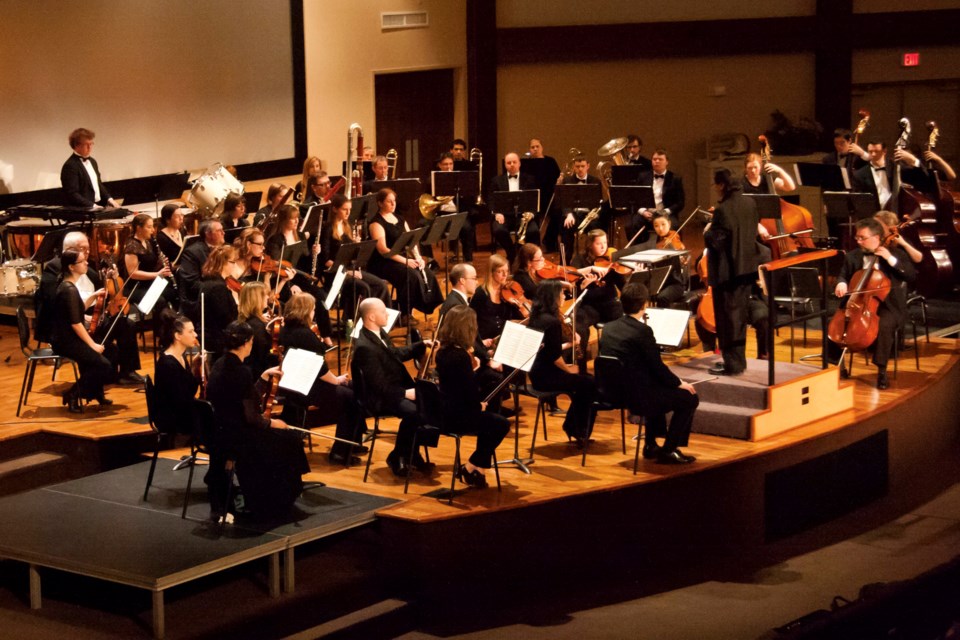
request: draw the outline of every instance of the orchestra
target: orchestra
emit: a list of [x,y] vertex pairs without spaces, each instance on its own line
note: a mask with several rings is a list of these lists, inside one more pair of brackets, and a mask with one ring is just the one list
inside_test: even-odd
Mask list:
[[[282,376],[282,353],[293,348],[325,355],[338,332],[349,344],[347,374],[335,375],[325,363],[304,400],[338,428],[327,460],[334,465],[359,464],[366,426],[353,386],[359,375],[374,410],[400,418],[399,434],[386,462],[395,476],[430,468],[418,451],[409,457],[414,431],[423,423],[407,361],[415,359],[421,375],[438,380],[446,422],[478,436],[476,451],[453,473],[468,487],[486,487],[485,473],[508,429],[498,387],[506,372],[492,357],[507,323],[521,323],[544,334],[528,376],[534,391],[570,396],[569,411],[555,409],[571,442],[583,448],[592,434],[597,383],[590,371],[593,354],[616,357],[626,369],[630,412],[643,418],[647,428],[642,458],[665,464],[688,464],[696,459],[684,453],[698,400],[694,387],[676,377],[663,362],[652,330],[646,325],[647,307],[685,306],[694,285],[710,287],[699,304],[712,320],[694,322],[703,350],[723,356],[709,372],[736,377],[746,370],[747,326],[755,329],[758,359],[768,359],[768,294],[758,286],[757,268],[768,261],[813,249],[813,239],[801,241],[795,228],[783,230],[786,214],[773,227],[761,220],[754,195],[793,192],[798,185],[789,171],[771,161],[764,136],[760,153],[744,153],[741,173],[722,168],[713,172],[716,207],[702,237],[704,273],[693,277],[680,219],[687,202],[682,177],[671,171],[667,150],[660,147],[644,158],[639,135],[615,138],[619,164],[640,166],[639,184],[651,188],[654,204],[613,220],[609,172],[592,172],[589,158],[574,148],[564,175],[536,137],[529,140],[528,167],[550,166],[550,185],[521,167],[520,153],[503,155],[504,174],[495,177],[474,204],[434,199],[438,213],[471,212],[461,234],[464,262],[450,261],[445,300],[429,244],[390,254],[395,243],[410,227],[398,214],[397,192],[377,184],[396,178],[396,151],[376,156],[363,146],[363,159],[372,162],[373,180],[327,174],[319,157],[309,156],[294,190],[277,181],[269,186],[265,204],[249,221],[242,192],[228,192],[215,215],[202,215],[194,239],[185,221],[196,212],[177,203],[164,204],[158,219],[144,212],[131,217],[115,264],[89,265],[90,242],[82,232],[67,233],[60,256],[46,263],[38,306],[38,337],[46,336],[56,352],[78,361],[81,377],[61,398],[69,413],[82,411],[81,400],[110,405],[103,388],[112,382],[140,383],[139,356],[128,312],[158,277],[170,282],[155,310],[160,349],[154,372],[165,431],[185,430],[178,418],[203,384],[188,364],[198,341],[205,345],[199,360],[213,363],[204,390],[227,429],[209,476],[212,513],[226,510],[221,461],[235,460],[242,489],[253,511],[266,515],[287,509],[307,468],[300,442],[263,408],[263,382]],[[879,390],[891,386],[886,370],[906,314],[906,297],[923,275],[931,251],[909,235],[919,216],[897,208],[902,188],[935,198],[940,179],[954,180],[954,169],[928,145],[913,152],[900,142],[889,156],[886,142],[873,136],[861,147],[858,130],[836,129],[823,163],[845,169],[854,189],[876,196],[877,214],[856,222],[856,245],[828,282],[840,307],[831,325],[828,359],[848,375],[844,352],[872,350]],[[595,208],[555,208],[556,235],[540,246],[541,211],[495,210],[496,193],[539,190],[543,212],[554,184],[602,184],[605,199]],[[83,206],[116,207],[91,156],[94,132],[79,128],[69,136],[74,151],[61,172],[64,200]],[[626,246],[674,251],[666,279],[655,292],[631,279],[647,266],[615,261],[617,252]],[[410,335],[407,346],[395,347],[387,330],[387,309],[399,310],[404,325],[414,309],[436,317],[435,342]],[[252,460],[251,442],[262,440],[284,463],[283,481],[269,490]],[[862,342],[851,338],[851,312],[876,286],[886,294],[874,298],[877,324]],[[437,171],[476,165],[484,153],[457,137],[438,157]],[[334,268],[340,248],[367,240],[376,243],[369,265],[346,264],[339,279]],[[358,189],[337,190],[345,182],[376,194],[377,209],[351,224]],[[313,238],[301,229],[300,204],[329,204]],[[491,250],[484,269],[474,268],[478,231],[488,218]],[[336,303],[346,319],[335,330],[324,304],[324,287],[342,287]],[[98,322],[98,307],[112,295],[120,301],[116,321]],[[352,320],[361,325],[356,339],[343,335]],[[774,243],[779,234],[792,241],[788,250]],[[543,252],[553,245],[561,250],[558,261]],[[104,281],[120,283],[115,294],[108,294]],[[434,219],[422,209],[424,227]]]

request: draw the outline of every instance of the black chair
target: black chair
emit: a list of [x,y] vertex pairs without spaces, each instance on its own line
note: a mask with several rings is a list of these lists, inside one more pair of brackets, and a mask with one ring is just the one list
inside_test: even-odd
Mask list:
[[157,423],[155,418],[158,400],[154,384],[150,375],[145,376],[144,387],[149,423],[151,428],[155,435],[156,439],[150,467],[142,500],[147,501],[149,489],[152,483],[158,458],[158,455],[164,440],[168,436]]
[[[619,359],[609,356],[598,356],[594,362],[595,379],[598,390],[598,396],[591,406],[591,423],[600,411],[607,411],[620,410],[622,451],[626,455],[625,433],[626,413],[627,405],[625,400],[627,396],[624,392],[623,385],[625,378],[625,370]],[[589,443],[588,439],[583,448],[581,466],[585,466],[586,459]]]
[[52,348],[42,348],[32,349],[29,344],[30,340],[30,332],[29,321],[22,306],[18,306],[16,311],[21,352],[27,357],[26,366],[16,413],[16,417],[20,416],[22,407],[26,402],[33,383],[37,365],[41,362],[54,365],[52,380],[55,380],[57,369],[63,364],[68,364],[72,366],[75,380],[79,380],[79,374],[76,362],[70,359],[55,354]]
[[369,443],[369,449],[363,478],[363,482],[367,481],[376,442],[380,435],[396,435],[397,431],[385,431],[380,429],[380,419],[391,415],[380,411],[379,408],[374,406],[369,396],[362,370],[357,367],[352,367],[351,374],[353,379],[355,396],[365,418],[373,418],[373,431],[367,435],[366,439]]
[[[533,449],[536,439],[536,433],[542,417],[544,439],[548,440],[546,427],[547,419],[547,406],[555,405],[560,394],[556,392],[548,392],[536,390],[528,381],[525,374],[521,372],[510,386],[515,400],[515,408],[519,414],[519,396],[523,395],[537,400],[537,408],[533,430],[530,459],[533,460]],[[516,417],[514,428],[518,431],[519,421]]]
[[[411,447],[410,454],[411,460],[417,447],[417,441],[421,435],[433,437],[439,435],[454,438],[456,446],[448,503],[452,504],[455,491],[456,473],[461,463],[461,440],[464,435],[450,430],[443,419],[442,400],[438,384],[431,380],[416,378],[415,385],[418,409],[424,424],[418,429]],[[494,454],[493,464],[497,481],[498,491],[502,491],[498,465]],[[404,494],[408,491],[410,476],[408,472],[404,488]]]
[[[215,446],[217,429],[212,404],[205,400],[194,399],[191,408],[191,417],[194,428],[190,456],[187,461],[190,468],[181,517],[186,520],[186,514],[190,499],[195,466],[199,454],[205,454],[213,460],[211,447]],[[224,506],[230,505],[233,481],[234,461],[229,459],[225,462],[227,489]],[[221,521],[225,521],[226,514],[222,514]]]

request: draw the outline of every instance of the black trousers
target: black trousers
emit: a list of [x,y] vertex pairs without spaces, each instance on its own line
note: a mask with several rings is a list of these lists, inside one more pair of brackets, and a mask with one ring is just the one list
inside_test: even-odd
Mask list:
[[[748,301],[748,324],[754,328],[756,335],[758,357],[763,357],[767,355],[767,344],[769,332],[769,312],[767,304],[761,299],[751,296]],[[695,328],[702,345],[704,351],[712,351],[716,348],[717,340],[716,334],[704,329],[699,322],[695,322]]]
[[[491,468],[496,449],[505,437],[510,428],[510,420],[488,409],[481,412],[471,419],[459,418],[460,425],[452,431],[461,435],[477,435],[476,449],[469,457],[470,463],[479,468]],[[457,419],[449,416],[446,421],[450,424],[457,424]]]
[[[512,264],[516,258],[517,246],[511,237],[511,228],[519,228],[519,219],[513,223],[510,227],[511,221],[508,217],[504,224],[500,224],[494,219],[491,223],[491,229],[495,245],[504,249],[506,253],[508,261]],[[540,236],[539,227],[536,217],[528,223],[524,243],[540,244]]]
[[[307,398],[309,403],[319,408],[324,419],[323,424],[336,423],[335,437],[362,445],[361,440],[367,426],[353,390],[347,386],[331,384],[317,378]],[[352,447],[348,444],[338,441],[333,441],[330,453],[344,456],[348,455]]]
[[554,366],[555,371],[551,371],[547,374],[533,375],[532,371],[530,379],[536,391],[557,392],[571,396],[571,404],[567,412],[563,426],[564,431],[571,437],[588,438],[592,432],[593,424],[591,417],[591,406],[597,395],[597,389],[594,379],[590,376],[565,372]]
[[140,359],[135,324],[125,316],[113,323],[113,318],[104,318],[99,324],[93,337],[98,343],[102,343],[109,330],[109,336],[104,354],[111,364],[111,369],[114,374],[122,375],[136,371],[140,368]]
[[[646,428],[646,441],[651,444],[655,437],[665,437],[664,450],[669,452],[681,446],[687,446],[694,415],[699,403],[699,397],[681,388],[658,388],[649,390],[641,399],[630,405],[631,413],[644,416]],[[668,429],[666,422],[666,415],[669,411],[673,413]]]
[[[881,305],[877,312],[879,326],[877,338],[871,346],[873,350],[872,362],[879,368],[885,370],[893,353],[895,333],[902,324],[902,319],[900,314],[893,312],[888,308]],[[828,341],[828,360],[834,364],[838,364],[843,348],[832,341]]]
[[748,303],[755,276],[748,274],[734,278],[727,282],[713,286],[717,337],[722,354],[724,365],[728,372],[735,374],[743,371],[746,367],[745,347],[747,326],[749,321],[748,310]]
[[71,341],[66,344],[52,344],[53,348],[58,355],[69,358],[77,362],[80,377],[77,383],[79,394],[82,399],[90,400],[101,397],[104,392],[104,385],[112,381],[114,374],[114,369],[107,355],[116,351],[116,347],[106,349],[103,354],[99,354],[85,344],[78,341]]

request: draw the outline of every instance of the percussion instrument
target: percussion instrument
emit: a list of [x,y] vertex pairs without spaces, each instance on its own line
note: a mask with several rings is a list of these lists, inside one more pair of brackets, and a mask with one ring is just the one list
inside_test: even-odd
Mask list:
[[244,190],[243,185],[219,162],[210,167],[194,182],[190,192],[189,199],[190,204],[207,215],[220,215],[223,211],[224,201],[229,193],[242,194]]
[[116,220],[103,220],[94,222],[91,243],[90,265],[96,265],[105,260],[112,262],[120,262],[123,249],[131,234],[132,217]]
[[5,226],[6,244],[8,253],[11,257],[29,260],[34,256],[46,233],[60,227],[49,220],[29,218],[8,222]]
[[17,259],[4,262],[0,268],[0,284],[2,288],[0,295],[4,296],[31,295],[36,291],[40,277],[39,265],[27,259]]

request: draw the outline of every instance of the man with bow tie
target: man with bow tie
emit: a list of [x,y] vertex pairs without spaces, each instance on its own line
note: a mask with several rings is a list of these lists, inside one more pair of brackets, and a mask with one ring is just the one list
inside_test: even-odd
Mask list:
[[645,170],[650,170],[652,167],[651,161],[640,153],[642,148],[642,141],[637,134],[629,134],[627,137],[628,142],[624,150],[626,151],[625,164],[639,165]]
[[651,157],[652,171],[641,175],[640,185],[652,186],[655,203],[654,209],[641,209],[633,217],[628,224],[626,230],[629,237],[633,237],[642,227],[646,227],[635,242],[642,243],[648,239],[655,214],[662,213],[669,216],[671,221],[671,226],[675,229],[679,227],[679,215],[684,208],[685,198],[684,190],[681,178],[668,169],[669,159],[666,150],[662,148],[657,148]]
[[[493,193],[507,191],[534,190],[538,188],[534,176],[520,173],[520,159],[518,154],[514,152],[508,152],[504,158],[505,173],[497,176],[492,180],[489,189],[488,202],[493,204]],[[508,260],[513,263],[516,253],[516,247],[510,235],[511,231],[517,231],[519,224],[519,216],[512,211],[506,212],[494,212],[492,224],[492,233],[495,243],[506,251]],[[528,223],[526,235],[526,242],[538,244],[540,239],[539,228],[536,217]]]
[[[563,210],[559,235],[564,246],[568,259],[573,258],[575,235],[579,226],[590,210],[589,208],[568,209]],[[573,174],[563,178],[562,184],[566,185],[573,184],[600,184],[600,179],[589,173],[590,163],[584,155],[577,155],[573,161]],[[588,225],[584,231],[605,227],[604,221],[598,216],[593,222]]]
[[852,140],[852,133],[849,129],[839,128],[834,131],[833,141],[835,152],[826,155],[823,159],[823,164],[838,165],[846,169],[849,174],[863,167],[869,158],[869,153]]
[[897,150],[893,162],[888,162],[886,155],[886,144],[880,139],[868,141],[867,150],[870,162],[855,172],[853,180],[854,188],[858,191],[872,193],[877,199],[877,210],[897,210],[896,203],[890,203],[893,196],[895,170],[897,161],[902,165],[901,178],[902,183],[912,184],[923,190],[926,185],[927,175],[919,160],[909,152]]
[[71,133],[68,140],[74,152],[65,162],[61,170],[61,182],[66,205],[71,206],[92,208],[99,207],[119,207],[118,203],[112,198],[102,181],[97,163],[91,156],[95,136],[94,132],[84,128],[78,128]]

